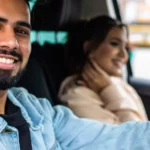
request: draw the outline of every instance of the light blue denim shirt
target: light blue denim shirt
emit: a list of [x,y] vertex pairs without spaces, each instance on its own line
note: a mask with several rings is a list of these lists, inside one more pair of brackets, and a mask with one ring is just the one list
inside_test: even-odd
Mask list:
[[[44,99],[38,99],[34,96],[28,93],[25,89],[21,88],[14,88],[8,91],[8,97],[13,103],[21,108],[22,114],[28,123],[29,125],[31,137],[32,146],[33,150],[150,150],[150,122],[131,122],[125,123],[121,125],[111,125],[105,124],[95,121],[84,119],[80,119],[74,115],[70,110],[65,107],[61,106],[52,107],[48,100]],[[0,118],[0,150],[20,150],[18,135],[18,131],[14,127],[8,126],[6,121],[2,118]],[[4,129],[10,130],[12,132],[5,132]]]

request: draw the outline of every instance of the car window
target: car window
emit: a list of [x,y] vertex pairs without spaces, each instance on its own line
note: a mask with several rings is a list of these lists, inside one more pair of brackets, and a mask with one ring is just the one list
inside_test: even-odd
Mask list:
[[130,53],[131,65],[133,73],[133,76],[136,77],[146,79],[150,79],[150,71],[149,67],[150,61],[150,48],[149,50],[150,42],[150,16],[149,18],[150,10],[150,1],[148,0],[118,0],[119,5],[121,14],[122,20],[129,25],[130,35],[129,40],[130,38],[131,46],[132,48]]
[[31,34],[31,43],[36,42],[38,42],[42,47],[45,43],[54,44],[65,44],[66,42],[67,32],[61,31],[56,32],[54,31],[37,31],[39,32],[35,31],[32,31]]
[[[42,47],[47,41],[47,43],[52,44],[65,44],[66,42],[67,32],[61,31],[57,32],[53,31],[33,31],[32,29],[31,34],[31,43],[36,42],[38,42]],[[29,3],[30,5],[30,10],[32,11],[33,8],[36,2],[36,0],[33,1]]]

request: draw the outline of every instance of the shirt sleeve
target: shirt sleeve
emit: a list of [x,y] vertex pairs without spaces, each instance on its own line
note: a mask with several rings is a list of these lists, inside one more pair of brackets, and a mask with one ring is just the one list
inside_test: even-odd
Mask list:
[[127,122],[119,125],[115,125],[105,124],[97,121],[85,119],[82,119],[75,116],[68,108],[61,106],[57,106],[53,108],[51,106],[51,112],[53,123],[56,138],[63,150],[130,150],[146,150],[150,149],[150,123],[148,122]]

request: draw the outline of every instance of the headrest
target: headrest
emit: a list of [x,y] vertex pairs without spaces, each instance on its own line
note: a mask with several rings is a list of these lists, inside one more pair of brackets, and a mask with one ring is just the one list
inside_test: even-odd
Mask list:
[[31,19],[33,30],[39,31],[42,30],[51,30],[56,31],[54,30],[59,30],[59,29],[62,25],[66,24],[71,21],[75,20],[80,17],[81,7],[81,1],[79,0],[50,0],[42,4],[38,4],[38,1],[35,5],[33,9],[31,14],[32,16],[32,21]]

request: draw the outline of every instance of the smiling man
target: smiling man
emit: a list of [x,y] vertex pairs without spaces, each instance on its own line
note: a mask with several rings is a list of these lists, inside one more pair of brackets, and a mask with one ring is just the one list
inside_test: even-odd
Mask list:
[[131,122],[120,125],[109,125],[90,120],[80,119],[74,115],[70,110],[62,106],[52,107],[50,103],[45,99],[40,100],[28,93],[25,89],[19,88],[12,88],[16,83],[20,77],[27,63],[31,51],[30,36],[31,25],[30,24],[30,14],[28,2],[27,0],[0,0],[0,150],[71,150],[140,150],[148,150],[150,147],[150,122]]
[[[11,101],[12,97],[7,96],[7,89],[15,85],[22,73],[27,63],[30,53],[31,49],[30,40],[30,32],[31,28],[30,23],[30,12],[27,3],[23,0],[0,0],[0,118],[0,128],[2,139],[3,139],[0,144],[0,149],[11,149],[15,150],[20,148],[24,150],[31,149],[30,131],[29,130],[28,124],[22,115],[20,108],[14,105]],[[8,124],[9,125],[16,128],[9,128]],[[20,144],[16,145],[18,141]]]
[[17,0],[12,0],[14,1],[7,0],[5,1],[1,0],[0,3],[0,87],[2,90],[6,90],[14,84],[15,84],[21,74],[27,63],[30,53],[30,28],[31,30],[30,21],[30,13],[26,3],[23,3],[22,0],[21,1]]

